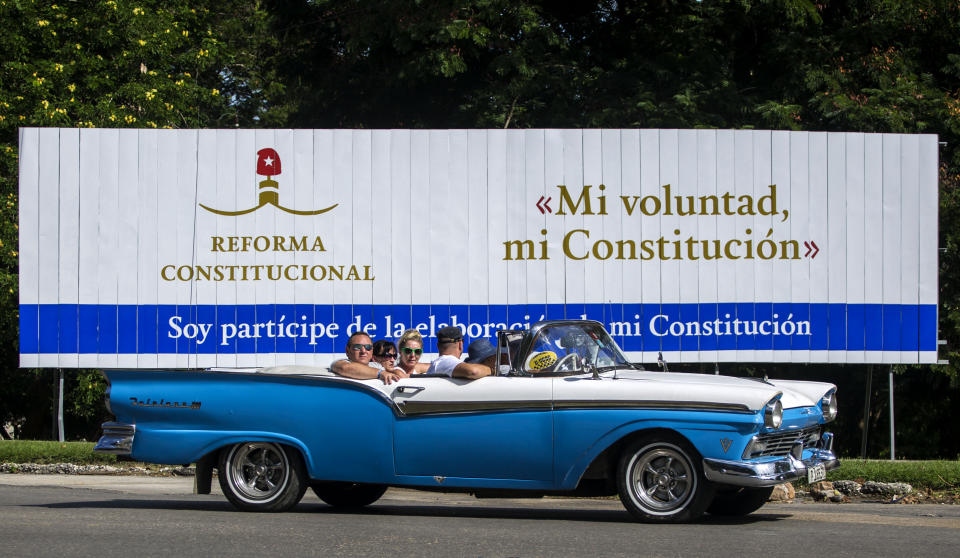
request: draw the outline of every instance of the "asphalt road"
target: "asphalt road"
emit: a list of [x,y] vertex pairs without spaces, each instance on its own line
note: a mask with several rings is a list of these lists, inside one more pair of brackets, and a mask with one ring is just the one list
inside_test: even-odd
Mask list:
[[616,500],[551,498],[536,500],[495,499],[479,500],[469,496],[391,489],[379,502],[355,514],[334,511],[309,493],[295,510],[280,515],[235,512],[220,494],[193,495],[191,479],[0,474],[0,557],[200,556],[489,556],[572,556],[593,558],[611,556],[721,556],[768,555],[775,556],[954,556],[960,546],[960,506],[863,504],[769,504],[746,518],[734,520],[706,517],[697,523],[686,525],[647,525],[634,523]]

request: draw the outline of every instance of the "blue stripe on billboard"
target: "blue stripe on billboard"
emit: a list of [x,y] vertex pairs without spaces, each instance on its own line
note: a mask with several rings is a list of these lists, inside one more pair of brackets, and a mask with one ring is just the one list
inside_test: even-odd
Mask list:
[[436,352],[434,332],[444,325],[460,325],[469,340],[492,336],[497,329],[523,329],[542,319],[594,319],[601,321],[622,348],[628,351],[708,351],[719,350],[936,351],[937,311],[935,305],[820,304],[772,303],[700,304],[374,305],[43,305],[20,305],[21,353],[164,354],[341,353],[349,332],[362,328],[374,338],[397,338],[405,328],[418,328],[424,336],[426,352]]

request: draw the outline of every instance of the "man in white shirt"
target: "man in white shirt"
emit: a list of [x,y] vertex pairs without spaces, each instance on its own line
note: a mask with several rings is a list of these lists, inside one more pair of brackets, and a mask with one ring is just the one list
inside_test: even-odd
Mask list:
[[438,374],[469,379],[475,379],[490,375],[491,369],[483,364],[467,363],[462,360],[463,348],[463,334],[458,326],[447,326],[436,331],[439,357],[433,361],[426,373],[431,374]]
[[352,334],[347,341],[346,352],[347,358],[338,360],[331,364],[332,371],[339,375],[356,379],[379,379],[388,384],[399,380],[399,376],[393,372],[385,370],[376,363],[376,367],[371,366],[372,350],[372,339],[365,333],[361,331]]

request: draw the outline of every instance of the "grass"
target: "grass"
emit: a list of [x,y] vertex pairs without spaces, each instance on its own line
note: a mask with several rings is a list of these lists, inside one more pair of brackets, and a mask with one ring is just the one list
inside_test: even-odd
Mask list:
[[827,480],[847,480],[887,482],[906,482],[919,489],[943,490],[960,489],[960,461],[935,460],[921,461],[859,460],[861,459],[841,459],[841,466],[828,473]]
[[117,464],[117,457],[113,455],[94,454],[93,449],[95,444],[91,442],[70,442],[42,441],[10,440],[0,440],[0,463],[34,463],[39,464],[62,463],[72,463],[80,465],[97,464]]

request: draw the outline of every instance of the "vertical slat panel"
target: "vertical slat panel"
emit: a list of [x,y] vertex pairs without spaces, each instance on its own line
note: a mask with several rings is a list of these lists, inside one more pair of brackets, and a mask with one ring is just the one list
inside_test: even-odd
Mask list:
[[[818,132],[810,134],[809,157],[809,207],[809,235],[822,249],[824,245],[829,245],[828,210],[826,203],[828,196],[828,169],[826,163],[828,155],[827,134]],[[830,260],[828,254],[819,254],[809,262],[810,276],[808,299],[811,303],[810,308],[811,334],[810,339],[811,345],[810,362],[827,362],[828,330],[824,325],[827,319],[827,304],[829,300],[828,266]]]
[[925,315],[920,318],[925,326],[929,323],[929,328],[921,331],[919,361],[925,363],[937,363],[938,317],[937,295],[938,291],[938,251],[930,248],[938,246],[938,150],[937,137],[933,135],[922,135],[919,142],[919,166],[918,170],[919,192],[918,209],[919,229],[918,233],[919,269],[918,303],[922,305],[930,305],[922,312],[929,312],[929,319]]
[[[718,319],[725,323],[736,318],[736,308],[735,304],[738,299],[736,265],[725,257],[723,261],[718,262],[717,285],[717,307]],[[717,137],[717,155],[716,164],[717,172],[717,193],[734,193],[736,186],[734,178],[734,168],[736,148],[736,132],[729,130],[716,131]],[[742,231],[738,230],[736,217],[725,215],[717,220],[717,237],[725,243],[742,237]],[[718,335],[718,360],[723,361],[737,361],[737,340],[731,334]]]
[[[20,232],[18,242],[19,271],[18,278],[18,288],[21,304],[30,305],[39,304],[39,163],[39,130],[32,128],[20,129],[19,146],[19,172],[20,176],[18,206],[18,213]],[[21,314],[20,325],[21,367],[37,367],[39,361],[37,351],[39,343],[39,312],[32,309]]]
[[[238,130],[233,158],[236,178],[235,190],[230,207],[237,211],[255,207],[259,204],[258,183],[266,177],[257,176],[257,151],[260,147],[257,136],[259,132],[255,130]],[[257,323],[256,306],[258,302],[258,282],[251,279],[249,274],[248,278],[237,282],[237,321],[249,324]],[[260,361],[257,353],[258,340],[250,335],[241,339],[238,334],[237,344],[237,367],[249,367],[257,365]],[[233,223],[238,236],[249,236],[258,230],[257,222],[272,209],[268,207],[254,212],[232,218],[224,217]],[[254,252],[237,252],[237,261],[247,265],[262,263]],[[230,200],[229,196],[224,200]]]
[[[615,196],[604,183],[602,161],[602,138],[600,130],[583,130],[582,135],[583,163],[583,185],[591,185],[592,209],[595,215],[583,217],[584,229],[589,230],[590,237],[584,249],[586,259],[578,262],[584,281],[581,301],[587,304],[583,312],[595,313],[602,312],[595,303],[603,304],[607,301],[603,290],[605,269],[604,262],[596,256],[603,253],[593,251],[594,246],[601,250],[606,239],[605,226],[609,219],[609,209],[604,202]],[[600,319],[602,315],[593,314],[596,319]]]
[[874,363],[882,361],[882,335],[883,317],[882,313],[883,295],[883,237],[884,224],[883,217],[883,136],[878,134],[866,134],[865,139],[864,168],[864,188],[865,212],[864,233],[866,241],[864,256],[864,272],[866,280],[864,289],[865,307],[865,361]]
[[759,130],[753,132],[753,183],[752,196],[755,214],[753,227],[755,240],[754,251],[755,274],[754,279],[754,319],[757,323],[754,360],[764,362],[773,361],[773,338],[760,333],[759,324],[772,318],[772,306],[774,286],[773,267],[773,260],[769,259],[770,241],[776,245],[772,216],[761,214],[767,209],[762,205],[764,198],[771,195],[770,186],[773,182],[772,175],[772,152],[773,140],[771,131]]
[[919,363],[918,340],[919,311],[917,307],[919,296],[919,225],[920,221],[919,208],[919,193],[920,189],[918,165],[919,161],[919,135],[903,135],[901,141],[901,178],[900,207],[901,221],[900,244],[901,248],[899,265],[901,270],[901,280],[899,297],[902,308],[900,332],[900,354],[897,358],[897,362]]
[[[541,231],[548,230],[548,213],[541,214],[536,208],[536,204],[543,195],[552,196],[555,188],[545,182],[545,142],[543,130],[526,130],[523,132],[524,172],[523,181],[524,185],[523,204],[526,216],[522,238],[531,240],[535,246],[533,259],[528,259],[524,265],[526,278],[524,288],[525,302],[531,321],[536,321],[546,313],[546,302],[545,291],[547,287],[547,260],[543,259],[542,244],[547,238]],[[551,209],[556,204],[551,203]]]
[[[697,266],[697,289],[695,300],[698,304],[700,324],[718,319],[719,286],[718,275],[720,267],[717,259],[718,251],[713,241],[722,239],[718,234],[720,216],[706,214],[697,217],[697,236],[705,243],[710,243],[706,248],[698,248],[700,259]],[[697,182],[695,195],[699,198],[717,197],[718,185],[717,181],[718,157],[717,132],[713,130],[698,130],[697,135],[696,155],[697,159]],[[716,331],[703,331],[698,341],[698,357],[700,362],[709,363],[719,361],[719,338]],[[713,259],[708,259],[709,254]]]
[[847,280],[845,268],[847,258],[846,249],[847,186],[846,177],[847,166],[846,159],[846,137],[842,134],[833,134],[828,136],[827,151],[827,194],[826,201],[827,223],[827,245],[823,255],[828,259],[828,302],[829,302],[827,344],[829,362],[844,362],[847,343],[847,317],[844,305],[847,294]]
[[119,130],[102,130],[100,138],[98,185],[98,232],[96,245],[99,250],[99,262],[97,283],[98,325],[98,366],[113,368],[118,366],[117,357],[118,317],[117,296],[120,267],[115,256],[118,248],[118,164],[120,155]]
[[[191,305],[195,310],[193,314],[195,323],[205,324],[209,327],[207,335],[199,335],[194,346],[195,366],[201,368],[217,366],[217,331],[215,325],[216,312],[209,310],[209,305],[216,305],[220,303],[217,296],[217,285],[215,281],[196,278],[194,287],[191,293]],[[216,192],[218,166],[212,163],[217,159],[217,130],[198,130],[197,157],[201,163],[197,165],[196,202],[213,196]],[[215,216],[195,205],[194,210],[196,231],[193,241],[194,261],[198,268],[215,264],[212,252],[212,239],[217,233],[217,220]]]
[[847,328],[845,362],[860,363],[865,361],[865,339],[864,335],[865,317],[864,309],[866,277],[864,271],[864,254],[866,253],[865,222],[864,142],[864,134],[846,134],[846,212],[844,221],[840,226],[845,226],[846,236],[846,259],[835,272],[846,276]]
[[601,130],[601,158],[602,170],[601,175],[602,183],[606,186],[607,214],[602,222],[601,237],[612,244],[612,255],[601,262],[603,273],[603,285],[601,303],[603,304],[602,321],[609,331],[611,322],[623,322],[623,273],[625,261],[619,257],[616,241],[630,237],[624,236],[623,224],[624,214],[620,197],[623,193],[621,130]]
[[[756,264],[755,260],[748,258],[746,246],[741,244],[737,252],[740,257],[734,265],[737,306],[735,312],[736,318],[742,321],[754,319],[755,282]],[[753,194],[753,133],[749,131],[736,131],[734,135],[734,191],[737,197]],[[751,216],[738,213],[734,220],[735,224],[734,237],[745,241],[750,240],[756,245],[758,235],[754,228],[755,222]],[[742,362],[755,362],[755,338],[742,335],[737,338],[737,361]]]
[[57,353],[59,349],[58,336],[59,332],[58,313],[54,307],[48,306],[57,302],[59,285],[57,274],[59,253],[59,196],[59,166],[47,162],[56,161],[59,155],[59,130],[51,128],[40,129],[39,142],[39,159],[45,163],[39,165],[38,174],[38,234],[36,253],[38,257],[37,264],[40,271],[38,279],[38,299],[42,306],[39,312],[39,351],[38,366],[42,368],[56,367],[60,363]]
[[[699,183],[698,148],[698,133],[694,130],[679,130],[678,136],[676,156],[677,162],[677,177],[673,191],[676,220],[676,230],[680,231],[679,236],[670,230],[670,238],[681,242],[680,249],[682,259],[676,263],[679,307],[673,318],[684,323],[700,322],[698,261],[695,247],[692,258],[687,240],[701,238],[700,221],[697,215],[697,196]],[[685,335],[679,339],[678,347],[681,351],[677,360],[684,362],[699,362],[700,340],[697,335]]]
[[[640,130],[640,190],[639,195],[643,198],[649,196],[659,197],[661,192],[659,131],[655,130]],[[642,300],[643,304],[640,321],[646,326],[653,318],[661,313],[661,260],[656,256],[648,261],[644,261],[640,268]],[[643,362],[656,362],[658,353],[662,348],[662,337],[647,334],[642,340]],[[656,239],[661,236],[661,218],[659,214],[642,217],[641,239]]]
[[137,296],[139,267],[137,263],[139,250],[138,234],[140,226],[140,205],[138,201],[139,159],[139,131],[134,129],[124,129],[119,131],[119,138],[117,208],[117,251],[113,256],[118,262],[117,300],[118,304],[118,346],[117,365],[121,367],[136,367],[139,362],[137,354]]
[[[641,312],[643,268],[654,263],[642,260],[641,243],[643,239],[643,220],[638,206],[641,187],[640,134],[639,130],[622,130],[620,135],[621,185],[621,194],[624,198],[615,200],[616,210],[623,213],[621,233],[623,239],[634,242],[633,249],[627,256],[637,258],[624,261],[622,268],[622,301],[624,305],[622,320],[626,325],[621,325],[622,334],[615,339],[628,353],[630,360],[642,361],[642,343],[646,338]],[[627,211],[626,203],[630,203],[633,211]]]
[[[216,200],[218,206],[222,204],[229,210],[246,209],[236,205],[238,191],[242,182],[239,180],[237,144],[239,135],[236,131],[226,130],[217,130],[215,134],[215,182],[211,184],[201,183],[197,201],[211,207],[210,203],[203,200]],[[223,325],[237,325],[238,281],[234,280],[215,282],[216,320],[218,330],[213,332],[215,345],[215,365],[221,367],[236,367],[238,360],[238,331],[231,331],[231,338],[224,340]],[[237,252],[230,249],[230,238],[239,236],[236,218],[217,215],[204,210],[197,210],[202,219],[210,220],[213,224],[213,231],[223,242],[225,249],[208,253],[210,264],[222,266],[225,270],[240,263]],[[212,251],[212,242],[208,238],[206,250]]]
[[80,175],[79,146],[80,134],[79,129],[60,129],[58,204],[62,209],[59,213],[59,245],[57,266],[59,307],[59,349],[60,353],[58,367],[78,368],[78,340],[79,268],[79,187]]
[[899,307],[902,281],[901,270],[897,263],[902,259],[901,228],[903,217],[901,213],[902,193],[902,185],[901,136],[883,135],[883,207],[882,211],[883,231],[882,235],[883,249],[882,257],[884,262],[882,275],[883,293],[883,350],[882,359],[884,363],[894,363],[898,361],[900,349],[901,311]]
[[[777,214],[770,216],[770,227],[774,231],[772,237],[777,246],[777,258],[772,260],[770,269],[772,284],[772,309],[771,320],[779,324],[788,317],[791,297],[792,266],[799,264],[802,259],[788,259],[794,255],[790,243],[795,242],[798,246],[797,251],[798,257],[802,257],[802,240],[795,237],[792,232],[792,220],[793,210],[790,204],[791,180],[791,138],[795,136],[786,131],[776,131],[771,134],[771,184],[777,187],[776,208]],[[772,360],[779,362],[789,361],[791,345],[789,337],[781,334],[778,325],[770,343],[773,349]]]

